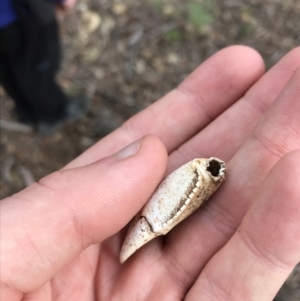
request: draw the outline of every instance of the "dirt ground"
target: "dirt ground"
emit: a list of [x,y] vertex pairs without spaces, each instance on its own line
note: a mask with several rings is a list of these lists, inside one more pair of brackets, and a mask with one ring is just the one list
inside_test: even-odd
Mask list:
[[[59,81],[68,93],[75,94],[81,92],[86,93],[92,101],[91,108],[84,118],[66,127],[61,131],[50,136],[39,136],[33,133],[2,128],[0,149],[1,153],[1,198],[11,195],[34,181],[60,168],[119,125],[126,119],[149,105],[180,83],[187,75],[209,56],[228,45],[237,44],[245,44],[257,49],[263,57],[267,68],[271,67],[285,54],[300,43],[299,31],[300,25],[300,0],[264,0],[218,0],[146,0],[142,1],[136,0],[79,0],[74,10],[61,20],[61,33],[64,52],[64,59]],[[277,295],[276,301],[300,301],[300,267]],[[1,89],[1,120],[14,121],[15,117],[12,113],[13,103]]]

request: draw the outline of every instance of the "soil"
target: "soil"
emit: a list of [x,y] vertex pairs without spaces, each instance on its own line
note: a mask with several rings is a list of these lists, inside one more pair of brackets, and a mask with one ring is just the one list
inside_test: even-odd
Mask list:
[[[229,45],[236,44],[249,45],[260,52],[268,69],[272,66],[287,52],[300,44],[299,30],[300,26],[300,0],[264,0],[226,0],[222,1],[212,0],[122,0],[79,0],[75,8],[66,16],[60,19],[61,37],[64,53],[63,65],[58,80],[68,94],[85,93],[92,101],[90,110],[82,119],[64,127],[61,131],[49,136],[40,136],[36,134],[1,128],[1,199],[22,189],[34,181],[62,167],[131,116],[148,106],[177,85],[197,66],[215,52]],[[300,301],[300,268],[298,268],[276,297],[276,301]],[[16,121],[12,111],[13,103],[1,89],[1,120]]]

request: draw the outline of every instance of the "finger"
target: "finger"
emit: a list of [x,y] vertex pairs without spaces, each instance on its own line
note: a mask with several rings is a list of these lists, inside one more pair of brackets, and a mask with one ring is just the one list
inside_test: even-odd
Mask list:
[[300,66],[300,47],[289,53],[252,86],[246,94],[237,102],[220,115],[217,119],[212,122],[198,134],[181,146],[170,155],[169,165],[167,169],[167,173],[171,172],[179,166],[192,159],[198,157],[208,158],[212,156],[219,157],[228,162],[243,144],[259,121],[262,116],[276,99],[286,84],[297,67]]
[[138,142],[134,143],[113,156],[84,167],[57,172],[50,175],[16,195],[1,202],[2,227],[1,260],[1,281],[6,284],[5,287],[17,292],[31,292],[36,290],[49,280],[60,270],[73,260],[80,252],[91,244],[100,242],[118,231],[128,223],[150,196],[164,174],[167,158],[166,150],[161,142],[155,137],[147,137]]
[[[31,293],[25,294],[22,299],[20,298],[21,301],[49,301],[53,300],[52,295],[51,284],[52,283],[48,282],[47,283],[37,290]],[[6,299],[9,300],[14,300],[12,299]]]
[[103,139],[70,164],[69,167],[81,166],[98,160],[103,157],[107,156],[129,143],[146,134],[152,134],[160,138],[170,152],[179,146],[185,141],[203,128],[211,121],[243,95],[252,84],[263,74],[264,70],[263,62],[261,58],[253,49],[243,46],[232,46],[217,53],[202,64],[177,88],[152,105],[148,108],[129,119],[124,125]]
[[300,159],[300,150],[287,154],[272,170],[260,189],[254,203],[244,218],[242,223],[238,230],[226,245],[208,262],[200,276],[186,297],[186,301],[199,300],[246,300],[253,300],[268,301],[272,300],[293,269],[300,260],[300,188],[298,179],[300,178],[300,167],[298,163]]
[[[165,250],[170,262],[177,262],[173,266],[175,271],[184,271],[191,277],[186,277],[187,285],[190,284],[206,263],[210,256],[224,245],[238,227],[249,207],[250,203],[265,177],[276,162],[285,154],[300,147],[300,126],[299,113],[300,109],[299,92],[300,70],[297,70],[294,74],[281,94],[241,148],[228,164],[228,173],[227,180],[220,188],[203,209],[197,212],[167,236]],[[194,258],[197,264],[192,263],[188,258]],[[298,51],[298,64],[300,64],[300,56]]]
[[[228,165],[234,167],[230,172],[227,185],[222,188],[222,201],[219,197],[217,202],[211,202],[207,209],[211,214],[214,210],[213,207],[218,207],[219,211],[226,208],[223,206],[230,206],[229,218],[224,212],[224,217],[235,222],[231,226],[236,227],[240,222],[250,205],[249,200],[251,200],[264,179],[270,170],[279,159],[286,154],[296,149],[300,148],[300,120],[299,118],[300,104],[299,98],[300,92],[299,84],[300,80],[300,67],[294,73],[285,88],[250,136],[243,146],[233,158]],[[231,185],[236,182],[235,189]],[[298,64],[300,65],[300,51]],[[227,200],[226,205],[223,197]]]

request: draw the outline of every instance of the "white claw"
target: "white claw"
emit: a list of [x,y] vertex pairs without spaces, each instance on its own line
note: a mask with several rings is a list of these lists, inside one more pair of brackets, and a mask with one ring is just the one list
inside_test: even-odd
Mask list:
[[139,213],[134,220],[126,235],[120,254],[120,262],[122,263],[137,250],[152,239],[158,236],[167,234],[170,230],[200,207],[215,191],[218,188],[225,178],[226,167],[224,162],[219,159],[213,157],[208,159],[195,159],[182,166],[167,177],[158,187],[152,196]]
[[126,236],[121,250],[120,257],[120,262],[122,263],[137,250],[149,241],[158,236],[157,234],[151,231],[151,228],[145,217],[140,217],[142,218],[137,218],[132,226],[128,232]]

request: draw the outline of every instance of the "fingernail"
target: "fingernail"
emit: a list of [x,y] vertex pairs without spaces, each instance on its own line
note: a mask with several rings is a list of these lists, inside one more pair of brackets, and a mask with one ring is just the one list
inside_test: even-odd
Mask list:
[[120,159],[123,159],[134,155],[138,152],[140,148],[141,140],[137,140],[133,142],[125,147],[115,154],[116,157]]

